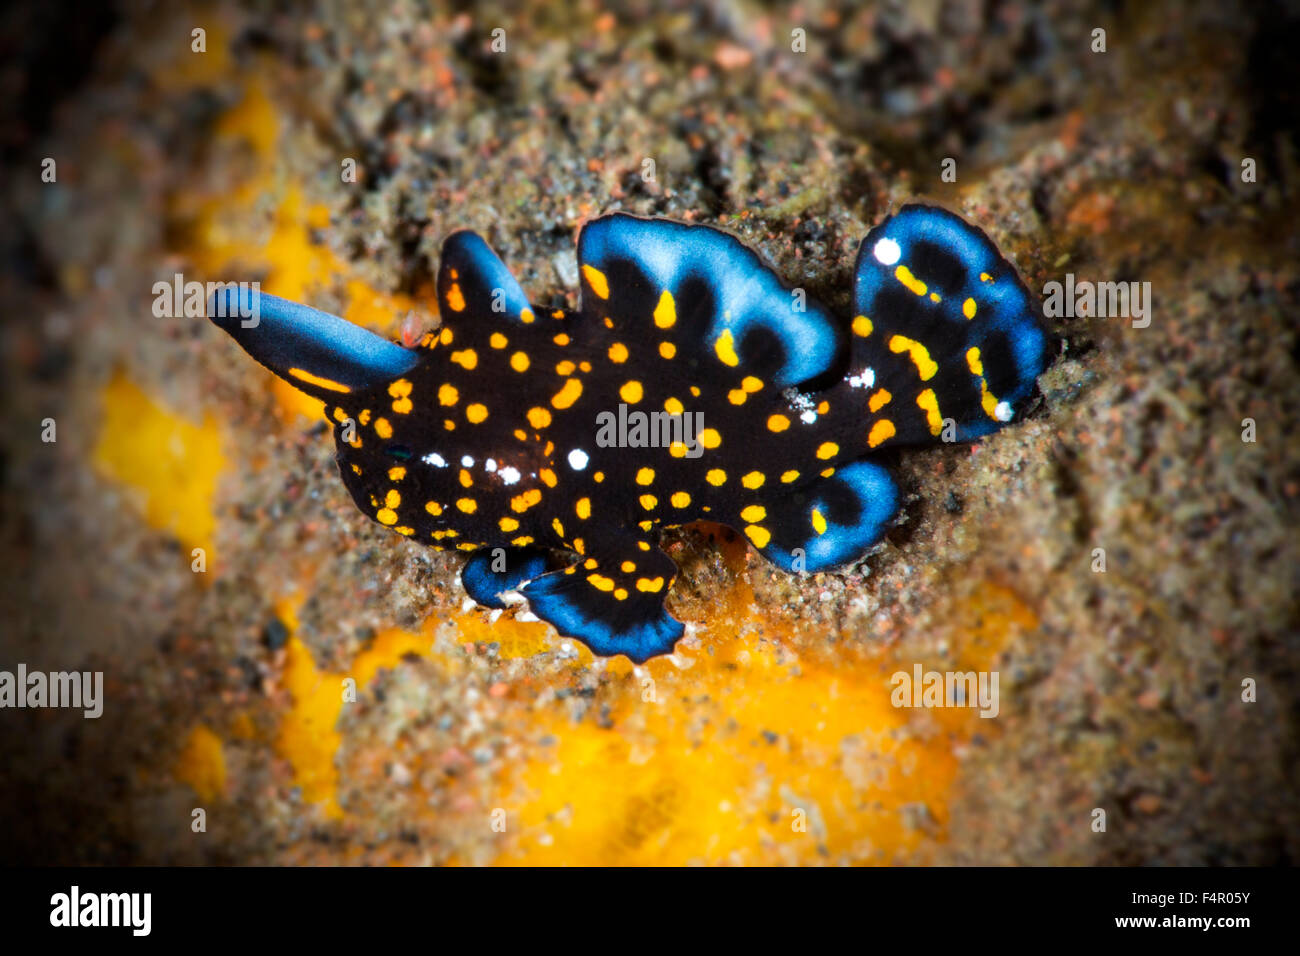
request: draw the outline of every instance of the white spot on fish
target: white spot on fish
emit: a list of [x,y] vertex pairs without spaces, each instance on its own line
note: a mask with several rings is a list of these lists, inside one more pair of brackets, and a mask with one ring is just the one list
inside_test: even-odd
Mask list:
[[511,465],[501,469],[499,474],[503,482],[508,485],[512,485],[518,482],[521,476],[519,471]]
[[466,468],[470,468],[474,465],[475,461],[472,456],[466,455],[461,458],[461,465]]
[[858,388],[871,388],[875,382],[874,370],[870,368],[864,368],[859,375],[849,377],[848,381],[851,387]]
[[812,424],[816,422],[818,416],[816,412],[812,410],[803,411],[799,418],[806,424]]
[[1008,422],[1013,416],[1013,410],[1009,403],[1005,401],[1001,401],[995,406],[994,417],[1001,422]]
[[578,471],[584,470],[587,466],[589,462],[589,457],[586,452],[580,449],[574,449],[568,453],[568,462],[571,468]]
[[874,257],[882,264],[888,266],[893,265],[898,262],[901,256],[901,250],[897,242],[888,238],[881,238],[873,248]]
[[421,460],[436,467],[441,468],[448,466],[446,462],[438,453],[429,453],[422,458]]
[[497,469],[497,464],[494,459],[486,459],[484,466],[489,473],[494,473]]

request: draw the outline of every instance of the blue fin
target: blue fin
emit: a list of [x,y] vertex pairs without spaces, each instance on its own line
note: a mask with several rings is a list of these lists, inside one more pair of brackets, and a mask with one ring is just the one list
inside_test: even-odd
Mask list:
[[900,497],[895,481],[886,469],[870,461],[860,460],[838,469],[832,476],[820,479],[764,506],[763,527],[771,533],[770,542],[759,549],[766,559],[785,571],[821,572],[851,562],[863,554],[880,539],[899,507]]
[[684,632],[684,625],[666,613],[663,601],[676,574],[676,565],[667,554],[645,541],[650,550],[644,550],[630,539],[619,539],[582,558],[577,565],[533,579],[522,589],[534,613],[557,628],[560,634],[580,640],[599,656],[623,654],[638,665],[655,656],[670,653]]
[[[999,429],[1023,409],[1049,359],[1050,339],[1039,317],[1039,305],[1010,264],[982,231],[942,208],[912,204],[873,228],[863,241],[857,258],[854,295],[856,313],[847,381],[862,389],[862,400],[883,390],[866,421],[863,433],[869,435],[876,419],[887,421],[870,445],[927,443],[946,438],[969,441]],[[945,437],[942,424],[946,419],[954,426]]]
[[503,592],[518,589],[520,585],[545,573],[547,552],[543,549],[523,547],[482,548],[471,555],[462,570],[461,579],[466,592],[480,605],[500,610],[506,606],[499,597]]
[[256,292],[250,294],[238,287],[230,287],[214,293],[207,307],[210,320],[232,336],[255,360],[303,392],[327,401],[337,401],[341,395],[377,387],[407,373],[420,360],[417,352],[404,348],[339,317],[279,297]]
[[[736,238],[708,226],[615,214],[592,220],[581,230],[577,252],[582,269],[582,312],[598,318],[636,316],[654,310],[660,337],[671,337],[703,358],[708,377],[728,381],[752,374],[783,388],[821,376],[832,367],[843,345],[843,330],[821,306],[785,287],[776,274]],[[669,295],[673,321],[669,326],[659,309]],[[652,335],[656,326],[643,326]]]
[[437,283],[438,301],[444,324],[470,334],[480,333],[484,338],[502,324],[530,324],[534,319],[532,308],[526,295],[508,268],[479,235],[471,231],[463,230],[450,234],[443,243]]

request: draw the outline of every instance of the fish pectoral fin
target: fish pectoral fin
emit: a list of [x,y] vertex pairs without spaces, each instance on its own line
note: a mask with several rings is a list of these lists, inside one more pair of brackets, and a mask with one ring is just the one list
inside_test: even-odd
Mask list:
[[535,578],[521,589],[535,614],[555,626],[560,634],[580,640],[600,656],[625,655],[637,665],[654,656],[670,653],[684,632],[684,625],[668,614],[663,603],[678,570],[672,559],[655,545],[630,538],[622,538],[591,547],[576,565]]

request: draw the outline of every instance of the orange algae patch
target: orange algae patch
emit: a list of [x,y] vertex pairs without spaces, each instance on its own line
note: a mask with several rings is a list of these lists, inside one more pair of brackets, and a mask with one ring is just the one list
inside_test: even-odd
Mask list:
[[[245,81],[243,99],[218,118],[213,138],[219,152],[244,147],[250,156],[250,172],[227,194],[205,197],[173,196],[171,216],[186,223],[183,250],[203,275],[215,281],[262,274],[261,291],[295,301],[310,302],[315,291],[348,274],[350,267],[327,247],[312,241],[312,231],[329,227],[329,208],[323,204],[307,204],[298,184],[278,185],[273,173],[280,130],[279,118],[262,80],[254,75]],[[358,278],[346,278],[344,318],[383,333],[416,305],[408,295],[383,293]],[[271,387],[282,417],[291,422],[299,415],[314,419],[324,415],[324,404],[276,377]],[[276,191],[281,196],[272,216],[269,237],[264,230],[265,214],[257,209],[263,196]]]
[[[997,733],[996,721],[980,719],[976,708],[916,709],[893,707],[891,676],[919,662],[896,648],[872,651],[838,645],[790,650],[792,621],[736,613],[753,598],[742,578],[708,637],[713,654],[679,650],[678,656],[696,658],[686,671],[658,658],[636,672],[620,658],[608,666],[616,682],[609,695],[606,728],[589,718],[574,724],[563,708],[520,714],[520,733],[554,736],[555,750],[532,756],[494,799],[517,823],[497,862],[527,864],[678,865],[688,863],[918,862],[945,837],[949,795],[961,769],[958,753],[975,734]],[[960,628],[949,637],[950,655],[920,662],[925,670],[996,670],[997,655],[1016,637],[1037,625],[1036,617],[1011,591],[984,583],[954,609]],[[769,640],[740,636],[761,626]]]
[[186,548],[203,547],[207,550],[209,571],[212,565],[215,518],[213,507],[217,479],[224,465],[217,423],[209,416],[198,426],[170,412],[120,373],[105,387],[101,397],[104,412],[99,439],[91,457],[95,467],[105,476],[125,486],[149,525],[174,534]]
[[357,654],[348,672],[319,671],[309,649],[296,635],[299,623],[293,601],[281,601],[276,612],[291,635],[285,647],[286,657],[281,679],[293,702],[282,718],[275,742],[276,752],[292,765],[295,785],[300,787],[305,802],[321,805],[326,818],[340,819],[344,811],[337,801],[338,771],[334,761],[343,739],[336,725],[344,703],[344,680],[352,678],[359,694],[381,669],[396,667],[407,655],[430,656],[430,635],[393,628],[378,633],[369,646]]
[[176,779],[190,787],[201,800],[208,801],[223,795],[226,784],[226,769],[221,739],[207,726],[200,724],[192,729],[177,759],[173,772]]

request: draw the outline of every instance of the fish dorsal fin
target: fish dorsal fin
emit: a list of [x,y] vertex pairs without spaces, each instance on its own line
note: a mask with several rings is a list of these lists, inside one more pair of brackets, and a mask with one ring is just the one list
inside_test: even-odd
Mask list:
[[489,333],[502,325],[531,325],[535,320],[535,314],[525,293],[502,260],[494,253],[483,238],[472,231],[462,230],[452,233],[443,243],[437,282],[437,296],[444,326],[473,335],[479,328]]
[[712,358],[714,374],[730,386],[749,374],[783,387],[800,384],[824,374],[836,362],[845,336],[829,313],[799,290],[787,288],[756,254],[731,235],[707,226],[615,214],[589,221],[579,237],[578,250],[582,284],[582,311],[589,321],[610,320],[623,337],[673,341],[678,348]]

